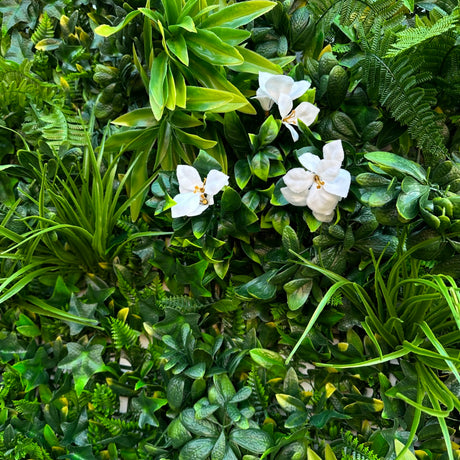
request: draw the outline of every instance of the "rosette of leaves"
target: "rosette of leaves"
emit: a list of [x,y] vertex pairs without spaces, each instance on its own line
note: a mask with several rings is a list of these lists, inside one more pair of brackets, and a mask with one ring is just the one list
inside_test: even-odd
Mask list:
[[248,404],[248,399],[251,394],[251,389],[245,386],[237,391],[226,373],[214,375],[206,396],[197,401],[193,406],[182,410],[179,416],[172,421],[168,427],[167,432],[174,448],[180,449],[179,458],[184,460],[192,457],[201,458],[207,458],[210,454],[212,458],[225,460],[236,459],[242,459],[245,453],[260,455],[272,446],[273,442],[272,437],[251,420],[255,409]]
[[421,166],[415,162],[390,152],[372,152],[364,155],[372,172],[361,173],[357,176],[356,180],[360,187],[360,200],[370,206],[378,222],[383,225],[396,225],[413,221],[418,224],[413,230],[408,242],[411,247],[419,243],[424,239],[436,239],[428,251],[426,247],[415,255],[428,259],[442,259],[451,256],[451,250],[441,250],[448,245],[456,251],[460,249],[457,239],[460,228],[460,196],[457,192],[460,188],[460,170],[457,163],[449,160],[438,164],[433,170],[431,175]]

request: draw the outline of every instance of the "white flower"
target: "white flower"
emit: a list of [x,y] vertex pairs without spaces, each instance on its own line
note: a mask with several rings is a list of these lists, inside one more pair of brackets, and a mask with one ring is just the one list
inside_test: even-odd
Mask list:
[[308,102],[302,102],[294,109],[292,109],[293,105],[292,100],[284,99],[279,105],[279,110],[283,123],[289,130],[295,143],[300,137],[293,126],[298,126],[298,120],[300,120],[307,126],[311,125],[315,120],[320,110],[320,109]]
[[219,192],[225,185],[228,185],[228,176],[221,172],[216,170],[211,170],[206,178],[202,181],[198,172],[194,167],[186,165],[177,165],[177,176],[179,184],[179,194],[172,199],[177,203],[171,209],[173,218],[188,216],[188,217],[199,215],[214,203],[213,196]]
[[300,156],[299,160],[304,168],[295,168],[289,171],[283,178],[286,187],[281,188],[281,192],[287,201],[296,206],[308,206],[312,211],[315,218],[322,222],[330,222],[333,217],[335,208],[340,200],[348,195],[351,181],[351,176],[349,172],[340,168],[344,158],[344,152],[340,140],[336,140],[325,145],[323,149],[323,160],[308,151]]
[[266,111],[269,111],[275,101],[279,105],[284,104],[289,100],[291,102],[305,93],[310,88],[310,83],[304,80],[304,81],[295,82],[291,77],[283,75],[273,74],[265,72],[259,72],[259,87],[254,98],[259,100],[262,108]]

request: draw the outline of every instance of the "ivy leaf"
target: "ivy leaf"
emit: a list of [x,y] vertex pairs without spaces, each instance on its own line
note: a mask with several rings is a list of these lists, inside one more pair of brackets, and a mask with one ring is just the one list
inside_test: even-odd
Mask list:
[[140,412],[138,424],[141,429],[146,424],[156,427],[160,426],[159,425],[159,421],[153,413],[168,403],[167,399],[156,398],[152,397],[147,397],[143,391],[139,397],[132,401],[133,409]]
[[68,355],[64,359],[59,362],[58,367],[65,370],[70,370],[73,375],[75,383],[75,389],[79,397],[85,386],[93,374],[106,370],[105,369],[105,365],[101,357],[101,354],[104,348],[101,344],[84,346],[78,343],[73,342],[67,344]]
[[3,13],[2,26],[2,36],[5,36],[10,29],[19,23],[24,22],[30,25],[31,19],[29,13],[29,8],[33,0],[2,0],[0,8],[0,13]]
[[[70,300],[68,313],[84,318],[91,319],[96,319],[94,315],[98,305],[98,303],[87,303],[83,302],[78,298],[74,295],[72,295]],[[70,326],[70,335],[72,336],[78,334],[86,326],[73,322],[69,321],[65,322]]]
[[20,373],[21,379],[26,385],[25,391],[28,392],[39,386],[41,384],[45,384],[48,382],[49,376],[45,369],[49,366],[50,360],[48,354],[44,348],[40,347],[33,358],[18,362],[12,366],[16,370]]

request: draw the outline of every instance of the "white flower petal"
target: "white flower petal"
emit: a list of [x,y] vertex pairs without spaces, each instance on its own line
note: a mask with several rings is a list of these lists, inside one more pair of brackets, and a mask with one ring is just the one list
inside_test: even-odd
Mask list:
[[324,181],[328,182],[329,181],[333,181],[339,173],[341,164],[334,161],[328,160],[321,160],[317,166],[315,171],[318,176]]
[[259,86],[265,93],[265,89],[266,83],[270,78],[275,77],[279,74],[273,74],[266,72],[259,72],[259,79],[258,77],[259,82]]
[[313,174],[309,172],[302,168],[294,168],[289,170],[285,176],[283,176],[283,180],[289,190],[295,193],[301,193],[306,191],[310,188],[313,183]]
[[282,75],[273,75],[271,78],[267,79],[263,88],[270,96],[274,101],[278,103],[278,100],[281,94],[289,95],[291,89],[294,82],[292,78],[288,76]]
[[313,211],[313,215],[318,221],[323,222],[331,222],[334,216],[334,212],[333,212],[329,214],[324,214],[318,213]]
[[317,156],[309,152],[306,152],[299,157],[299,161],[302,165],[306,169],[316,174],[317,174],[322,160]]
[[351,182],[351,177],[350,173],[346,170],[340,169],[339,173],[333,181],[326,181],[324,188],[327,192],[336,195],[340,197],[346,197],[348,194]]
[[253,97],[253,99],[257,99],[259,102],[263,110],[268,112],[271,108],[273,105],[274,101],[268,96],[256,95],[258,96]]
[[323,158],[326,160],[330,160],[338,162],[342,164],[344,157],[344,153],[342,145],[341,140],[336,140],[328,143],[323,147]]
[[304,94],[310,87],[310,83],[305,80],[301,80],[303,81],[294,82],[292,86],[291,90],[289,94],[292,100],[296,99]]
[[312,124],[315,120],[317,116],[320,111],[320,109],[314,105],[308,102],[303,102],[297,106],[295,110],[295,114],[296,118],[301,120],[304,124],[308,126]]
[[182,195],[182,193],[194,192],[196,186],[201,187],[203,186],[203,183],[198,172],[194,167],[187,165],[178,165],[176,174],[179,184],[179,191]]
[[205,192],[208,197],[217,194],[224,186],[228,185],[229,181],[229,177],[223,173],[217,170],[211,170],[208,174],[206,181],[205,188]]
[[292,126],[288,123],[287,122],[283,122],[284,125],[288,128],[290,132],[294,142],[295,142],[299,139],[299,135],[296,131],[293,126]]
[[289,187],[285,187],[280,189],[281,192],[285,199],[291,204],[295,206],[306,206],[307,198],[309,191],[307,190],[301,193],[296,193],[288,188]]
[[173,218],[176,218],[186,216],[191,216],[200,214],[205,210],[207,206],[200,204],[200,194],[191,192],[187,193],[181,193],[175,196],[173,199],[177,204],[171,207],[171,214]]
[[317,188],[313,185],[307,198],[307,206],[312,210],[316,218],[316,214],[324,216],[330,216],[334,211],[340,198],[340,197],[327,192],[323,187]]
[[292,100],[289,96],[285,94],[281,94],[278,100],[278,107],[280,114],[281,118],[283,119],[289,115],[292,110],[293,104]]

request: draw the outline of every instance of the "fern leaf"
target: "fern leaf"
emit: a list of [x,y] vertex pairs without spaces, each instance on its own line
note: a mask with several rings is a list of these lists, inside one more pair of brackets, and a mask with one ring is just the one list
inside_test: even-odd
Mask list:
[[334,19],[338,17],[342,25],[353,26],[359,25],[367,32],[372,28],[377,18],[383,19],[386,25],[400,23],[403,17],[404,6],[402,0],[309,0],[308,7],[318,19],[317,22],[327,26],[333,23]]
[[194,313],[204,308],[208,305],[188,296],[184,295],[182,296],[173,296],[162,299],[160,303],[160,307],[164,309],[169,308],[179,311],[181,313]]
[[138,336],[138,332],[134,330],[127,324],[123,322],[117,318],[110,318],[109,320],[111,324],[111,332],[113,341],[117,349],[128,348],[133,345],[136,341]]
[[251,388],[252,392],[250,398],[251,403],[255,409],[256,413],[256,416],[263,417],[268,406],[268,395],[266,394],[264,386],[261,379],[255,366],[254,365],[248,375],[247,385]]
[[396,42],[392,44],[390,49],[385,57],[394,57],[406,51],[411,51],[416,47],[424,43],[447,33],[454,29],[460,20],[460,10],[455,10],[452,14],[441,18],[431,26],[427,27],[423,27],[409,28],[398,33]]
[[379,457],[367,446],[360,444],[357,438],[353,436],[353,434],[349,432],[343,433],[342,431],[342,440],[344,445],[342,449],[342,460],[378,460]]
[[40,17],[38,26],[34,32],[31,37],[31,41],[36,44],[42,40],[52,38],[54,37],[54,26],[51,19],[45,11],[41,17]]
[[[447,149],[444,144],[444,139],[442,135],[442,117],[431,108],[437,103],[432,92],[426,90],[418,85],[417,74],[423,62],[415,62],[404,54],[391,58],[385,58],[388,48],[394,40],[394,35],[390,30],[383,33],[377,29],[373,36],[368,38],[363,37],[363,45],[366,56],[362,61],[363,79],[367,83],[368,93],[371,98],[377,99],[391,114],[398,122],[407,126],[410,134],[417,142],[418,146],[422,149],[428,164],[433,164],[447,155]],[[426,73],[423,78],[427,78]]]

